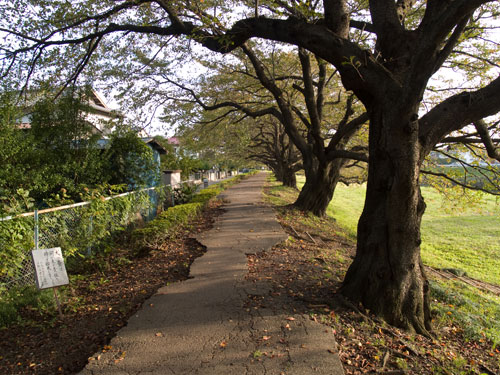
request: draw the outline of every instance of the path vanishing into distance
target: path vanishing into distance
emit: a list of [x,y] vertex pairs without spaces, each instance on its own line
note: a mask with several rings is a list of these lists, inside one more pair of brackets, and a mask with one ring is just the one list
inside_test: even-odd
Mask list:
[[120,330],[105,350],[96,354],[80,374],[89,375],[204,374],[305,374],[343,374],[342,366],[337,353],[334,335],[327,327],[313,321],[306,315],[292,313],[281,306],[249,307],[248,302],[251,296],[265,295],[270,292],[270,286],[265,282],[253,283],[244,279],[248,271],[246,254],[264,251],[285,240],[287,236],[277,221],[273,209],[262,204],[262,190],[267,177],[267,173],[259,173],[226,190],[223,194],[225,213],[220,217],[211,230],[200,235],[198,241],[207,247],[207,252],[191,265],[190,279],[160,288],[129,321],[127,326]]

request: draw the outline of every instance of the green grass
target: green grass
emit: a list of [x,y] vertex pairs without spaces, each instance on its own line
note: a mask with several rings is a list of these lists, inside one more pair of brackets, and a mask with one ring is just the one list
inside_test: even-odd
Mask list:
[[431,293],[434,302],[432,308],[436,314],[435,315],[434,326],[439,329],[441,325],[446,326],[452,321],[458,323],[464,330],[465,336],[470,339],[480,340],[484,337],[488,338],[496,345],[500,345],[500,297],[482,291],[462,283],[450,280],[446,282],[441,282],[431,281],[430,285]]
[[[427,206],[422,222],[422,258],[425,264],[437,268],[457,268],[466,271],[470,277],[484,281],[500,285],[500,201],[493,196],[475,194],[472,201],[467,202],[455,195],[446,197],[432,188],[424,187],[422,190]],[[351,238],[356,238],[357,223],[364,204],[365,185],[354,185],[348,186],[338,184],[334,197],[326,213],[335,218],[338,224],[343,227]],[[299,183],[303,185],[303,178],[299,178]]]
[[[473,194],[472,202],[466,203],[457,196],[445,197],[434,189],[423,187],[423,193],[427,206],[422,225],[422,258],[426,264],[439,268],[458,268],[466,271],[470,277],[500,285],[500,201],[492,196]],[[479,340],[486,338],[492,341],[494,345],[500,345],[500,297],[477,289],[458,281],[442,281],[432,280],[431,285],[432,305],[435,327],[449,326],[450,322],[454,322],[461,326],[467,338]],[[366,187],[362,185],[345,186],[339,183],[327,213],[336,219],[337,224],[344,229],[348,237],[355,240],[357,223],[363,207]],[[273,204],[280,205],[292,203],[297,195],[297,191],[281,186],[274,186],[268,197]],[[298,176],[299,189],[304,182],[304,178]]]
[[423,194],[427,204],[427,208],[422,221],[422,256],[424,263],[437,268],[459,268],[465,270],[470,277],[500,285],[500,203],[494,197],[485,195],[482,201],[470,205],[466,203],[447,209],[445,205],[451,206],[447,199],[431,188],[423,188]]
[[353,185],[347,186],[343,184],[338,184],[334,194],[334,196],[327,210],[327,215],[333,217],[337,222],[347,233],[350,238],[355,239],[356,237],[358,220],[363,208],[366,189],[364,185]]

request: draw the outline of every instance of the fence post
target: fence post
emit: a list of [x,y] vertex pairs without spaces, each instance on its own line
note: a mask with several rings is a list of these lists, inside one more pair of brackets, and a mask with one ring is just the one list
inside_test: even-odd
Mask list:
[[[92,235],[93,229],[93,216],[90,216],[89,221],[90,221],[89,226],[89,237],[93,236]],[[89,240],[89,245],[87,247],[87,256],[91,256],[92,254],[91,242]]]
[[39,246],[39,226],[38,209],[35,209],[34,212],[34,246],[35,250],[38,250]]

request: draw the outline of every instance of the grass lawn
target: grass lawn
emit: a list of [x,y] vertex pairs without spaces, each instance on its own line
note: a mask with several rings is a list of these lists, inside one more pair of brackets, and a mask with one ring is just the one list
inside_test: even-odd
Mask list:
[[[427,206],[422,223],[422,257],[425,264],[438,268],[457,268],[466,271],[470,277],[484,281],[500,285],[500,199],[491,196],[483,195],[481,200],[476,200],[462,208],[463,204],[459,203],[453,206],[452,202],[457,202],[456,197],[445,197],[432,188],[423,187],[423,193]],[[346,186],[339,183],[327,213],[336,219],[338,224],[345,229],[349,237],[355,238],[358,219],[363,207],[366,185],[356,185]],[[298,182],[301,186],[305,180],[299,176]]]

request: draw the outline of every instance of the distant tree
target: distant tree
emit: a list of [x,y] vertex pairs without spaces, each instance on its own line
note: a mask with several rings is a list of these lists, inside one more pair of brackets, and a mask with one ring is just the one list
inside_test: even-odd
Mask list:
[[281,123],[272,117],[260,119],[254,126],[256,133],[253,137],[248,149],[249,158],[260,162],[264,164],[273,171],[278,181],[282,182],[284,186],[297,188],[296,172],[303,168],[301,155],[295,146],[289,139]]
[[88,109],[84,96],[86,95],[85,90],[67,90],[54,102],[53,97],[53,92],[42,90],[35,92],[38,99],[31,109],[31,127],[23,132],[29,133],[32,141],[32,152],[31,159],[28,163],[30,170],[31,193],[35,199],[41,200],[48,195],[53,195],[64,189],[69,196],[77,197],[83,186],[92,186],[103,183],[101,151],[97,148],[97,140],[101,138],[96,129],[86,118]]
[[[272,116],[281,123],[290,141],[300,153],[306,177],[305,183],[294,206],[301,210],[311,212],[316,215],[323,216],[334,193],[335,187],[342,177],[341,171],[352,159],[358,162],[367,162],[365,138],[356,137],[368,118],[353,95],[345,92],[340,85],[336,72],[329,69],[325,61],[310,55],[303,48],[296,52],[283,51],[279,46],[268,53],[261,52],[257,46],[251,48],[249,43],[241,47],[241,51],[234,54],[233,62],[224,65],[205,63],[215,72],[193,84],[197,90],[164,77],[165,81],[178,88],[181,92],[176,94],[177,108],[184,108],[184,118],[191,117],[206,122],[207,115],[200,114],[193,110],[193,104],[199,105],[206,111],[214,111],[211,122],[211,132],[217,132],[216,126],[234,126],[247,117],[257,119]],[[219,138],[228,143],[233,137],[229,136]],[[293,178],[289,173],[288,181],[292,182]],[[250,134],[257,135],[255,131],[248,130]],[[326,100],[335,96],[335,100]],[[168,98],[175,97],[169,93]]]
[[249,123],[246,121],[239,121],[232,116],[220,118],[217,112],[212,113],[203,111],[198,107],[199,115],[189,119],[189,114],[183,125],[178,128],[178,135],[182,143],[181,151],[183,151],[188,155],[197,155],[197,158],[202,164],[199,169],[210,169],[213,167],[223,170],[234,170],[253,163],[248,161],[247,156],[247,147],[250,139],[248,129]]
[[161,170],[181,170],[181,178],[186,181],[192,173],[205,169],[205,163],[197,158],[187,155],[186,151],[182,148],[180,148],[176,151],[173,145],[169,143],[165,137],[161,136],[155,136],[155,138],[167,151],[165,155],[161,155]]

